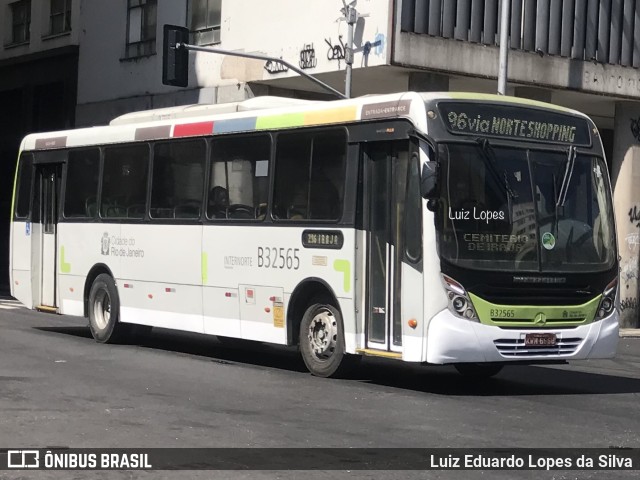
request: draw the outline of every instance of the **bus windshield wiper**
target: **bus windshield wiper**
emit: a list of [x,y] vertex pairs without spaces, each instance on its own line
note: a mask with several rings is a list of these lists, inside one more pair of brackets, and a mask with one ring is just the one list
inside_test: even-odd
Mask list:
[[565,203],[574,167],[575,161],[577,155],[575,146],[571,146],[569,150],[566,163],[564,176],[562,182],[558,196],[556,200],[556,207],[563,207]]
[[514,199],[518,196],[511,187],[506,173],[503,169],[502,176],[498,170],[495,152],[488,139],[479,138],[476,139],[481,149],[483,161],[486,167],[494,177],[504,194],[510,198],[508,199]]

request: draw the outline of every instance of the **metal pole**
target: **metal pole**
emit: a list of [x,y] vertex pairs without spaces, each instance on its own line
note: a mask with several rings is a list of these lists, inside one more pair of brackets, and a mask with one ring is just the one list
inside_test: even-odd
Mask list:
[[353,6],[345,4],[344,0],[342,1],[345,6],[344,12],[348,26],[348,32],[346,49],[345,54],[346,71],[345,88],[345,98],[351,98],[352,74],[353,57],[354,57],[353,51],[354,31],[354,27],[357,22],[357,11]]
[[215,48],[195,46],[193,45],[182,43],[177,43],[175,48],[184,48],[190,51],[197,51],[221,54],[246,58],[269,61],[275,62],[284,65],[295,72],[307,78],[321,87],[335,94],[340,98],[344,99],[349,97],[300,69],[294,65],[287,61],[273,57],[259,54],[224,50]]
[[506,95],[506,90],[508,70],[509,29],[510,27],[510,0],[502,0],[501,18],[500,27],[500,45],[499,64],[498,87],[498,95]]

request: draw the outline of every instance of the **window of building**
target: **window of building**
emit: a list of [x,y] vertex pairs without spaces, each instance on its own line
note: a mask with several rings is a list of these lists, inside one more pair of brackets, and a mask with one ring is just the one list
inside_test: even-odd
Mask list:
[[203,140],[155,144],[154,151],[150,215],[153,218],[199,219],[200,215],[204,185],[206,152],[206,144]]
[[72,0],[51,0],[50,5],[50,34],[53,35],[71,31],[71,8]]
[[11,44],[19,44],[28,42],[30,39],[31,5],[31,0],[20,0],[9,5],[11,10],[12,22]]
[[156,29],[157,7],[157,0],[128,0],[127,41],[125,56],[129,58],[151,55],[156,54]]
[[139,219],[144,218],[146,209],[147,178],[149,167],[149,148],[147,144],[105,148],[100,213],[103,218],[134,218]]
[[221,0],[192,0],[191,5],[191,29],[193,36],[193,42],[198,45],[220,43],[221,7]]
[[69,152],[67,165],[66,182],[64,204],[64,214],[65,218],[95,218],[97,211],[97,199],[100,159],[100,151],[95,147],[94,149],[78,150]]
[[269,163],[271,144],[270,137],[266,135],[248,136],[215,139],[212,143],[212,162],[207,205],[207,217],[213,219],[231,219],[262,220],[266,217],[269,183],[268,179],[269,171]]
[[344,190],[347,140],[345,131],[341,129],[322,132],[283,134],[278,137],[276,152],[274,207],[273,212],[274,218],[284,220],[338,220],[342,214]]

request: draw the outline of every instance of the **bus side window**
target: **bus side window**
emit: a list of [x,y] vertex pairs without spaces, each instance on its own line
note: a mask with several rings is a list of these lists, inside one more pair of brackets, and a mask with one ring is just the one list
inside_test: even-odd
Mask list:
[[97,211],[97,197],[99,176],[100,154],[99,149],[73,150],[69,152],[66,174],[66,182],[64,198],[64,207],[63,212],[65,218],[95,218]]
[[19,167],[16,197],[15,218],[18,219],[27,219],[30,215],[32,194],[31,194],[33,171],[33,154],[23,154],[20,158]]
[[283,134],[278,137],[276,159],[274,205],[273,212],[274,218],[282,220],[339,220],[342,215],[343,205],[347,141],[345,130],[339,129],[310,133]]
[[204,183],[206,144],[203,139],[176,142],[159,143],[154,146],[153,171],[152,178],[150,216],[154,218],[199,219]]
[[132,145],[105,148],[100,215],[104,218],[144,218],[144,207],[146,203],[147,179],[149,168],[149,147],[146,143],[139,145]]
[[250,136],[236,136],[224,138],[217,138],[212,141],[211,158],[211,172],[208,186],[207,219],[263,220],[267,211],[269,163],[271,144],[270,135],[252,135]]

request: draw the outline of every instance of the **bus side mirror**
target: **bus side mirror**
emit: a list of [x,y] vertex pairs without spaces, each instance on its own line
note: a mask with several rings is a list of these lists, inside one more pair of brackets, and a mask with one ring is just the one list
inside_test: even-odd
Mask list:
[[437,188],[438,166],[438,162],[434,161],[428,161],[423,164],[420,187],[422,197],[428,200],[433,200],[437,198],[438,194]]

